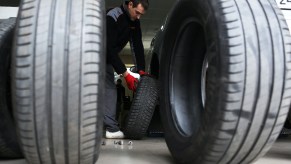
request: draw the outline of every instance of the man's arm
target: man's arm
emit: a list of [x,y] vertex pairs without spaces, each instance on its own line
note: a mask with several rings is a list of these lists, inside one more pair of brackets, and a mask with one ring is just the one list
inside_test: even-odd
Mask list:
[[127,70],[124,64],[120,58],[118,54],[119,53],[117,47],[117,24],[115,21],[111,16],[107,16],[107,40],[107,62],[110,63],[118,74],[122,74],[124,77],[127,83],[127,85],[129,89],[134,91],[136,90],[136,86],[137,80],[127,72]]
[[[127,72],[126,68],[124,64],[120,58],[118,54],[117,45],[117,24],[114,19],[110,16],[107,16],[106,20],[107,24],[107,62],[110,63],[118,74],[125,74],[125,72]],[[124,76],[125,78],[125,75]]]

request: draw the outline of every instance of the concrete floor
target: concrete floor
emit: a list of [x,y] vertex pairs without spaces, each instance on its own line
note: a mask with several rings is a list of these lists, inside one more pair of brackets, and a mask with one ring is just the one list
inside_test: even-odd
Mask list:
[[[101,147],[99,158],[96,164],[113,164],[117,163],[124,164],[152,164],[156,163],[161,164],[174,164],[173,160],[168,150],[164,139],[160,138],[148,138],[143,140],[137,141],[133,141],[132,145],[128,145],[129,140],[123,140],[123,145],[114,144],[114,140],[108,140],[102,139],[106,144]],[[279,138],[268,153],[262,158],[255,162],[254,164],[291,164],[291,137],[287,138]],[[27,164],[26,160],[16,160],[6,161],[0,160],[0,164]]]

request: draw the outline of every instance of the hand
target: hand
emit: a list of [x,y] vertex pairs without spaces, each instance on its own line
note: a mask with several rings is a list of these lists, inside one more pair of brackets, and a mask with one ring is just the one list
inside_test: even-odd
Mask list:
[[139,73],[140,76],[149,75],[148,73],[143,71],[144,70],[140,70]]
[[128,73],[124,78],[125,78],[127,85],[127,87],[131,90],[135,92],[136,90],[136,86],[138,82],[138,80]]

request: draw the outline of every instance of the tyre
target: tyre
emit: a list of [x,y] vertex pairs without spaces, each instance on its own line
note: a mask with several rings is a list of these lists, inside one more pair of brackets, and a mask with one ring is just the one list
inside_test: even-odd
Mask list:
[[291,120],[290,111],[289,113],[286,120],[284,124],[284,126],[281,131],[280,134],[279,138],[280,137],[289,137],[287,136],[291,135]]
[[290,86],[291,50],[291,40],[287,25],[281,12],[277,7],[274,0],[259,0],[255,1],[243,0],[180,0],[176,4],[168,18],[165,28],[165,35],[162,50],[160,80],[161,78],[161,115],[165,131],[166,142],[173,157],[179,163],[250,163],[266,153],[278,136],[286,118],[290,106],[291,90]]
[[288,116],[284,125],[285,128],[290,129],[291,129],[291,112],[290,110]]
[[12,82],[14,113],[17,124],[19,138],[27,161],[32,164],[52,163],[89,164],[94,164],[98,157],[101,137],[102,133],[103,111],[102,98],[104,90],[105,60],[104,56],[105,46],[105,31],[104,24],[105,16],[104,1],[98,0],[48,0],[44,1],[36,0],[23,0],[20,5],[17,23],[12,64]]
[[10,72],[10,68],[11,50],[13,34],[16,20],[15,18],[9,18],[11,19],[4,20],[0,22],[0,159],[7,158],[22,158],[23,156],[22,152],[18,143],[15,124],[13,120],[12,113],[11,97],[10,88],[10,78],[9,74]]
[[158,102],[158,93],[157,80],[151,77],[147,76],[142,76],[139,83],[138,84],[137,90],[130,109],[127,115],[124,131],[126,137],[132,139],[141,139],[145,136],[155,110],[156,106]]

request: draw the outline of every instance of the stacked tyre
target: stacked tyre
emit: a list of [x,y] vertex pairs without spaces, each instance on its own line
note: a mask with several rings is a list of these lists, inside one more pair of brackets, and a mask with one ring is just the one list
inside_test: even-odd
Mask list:
[[105,18],[104,0],[48,0],[44,1],[36,0],[23,0],[20,5],[15,34],[12,62],[12,93],[14,109],[14,113],[20,144],[27,161],[32,164],[49,163],[91,164],[95,163],[98,158],[102,129],[103,116],[102,109],[103,96],[105,63],[105,34],[104,22]]

